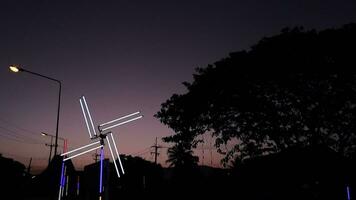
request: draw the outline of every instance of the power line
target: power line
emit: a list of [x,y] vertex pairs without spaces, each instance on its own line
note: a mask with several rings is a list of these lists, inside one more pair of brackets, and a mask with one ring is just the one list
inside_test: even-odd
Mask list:
[[2,118],[0,118],[0,122],[1,121],[14,127],[25,132],[32,134],[36,136],[38,136],[38,133],[24,128],[14,123],[9,121]]
[[142,152],[146,152],[147,150],[147,152],[151,150],[149,149],[152,147],[148,147],[144,149],[134,153],[131,153],[132,156],[136,156],[142,153]]
[[[1,126],[0,124],[0,128],[6,131],[7,132],[9,132],[18,136],[21,137],[32,140],[36,141],[36,139],[38,143],[39,139],[31,137],[22,133],[20,133],[14,130],[7,127]],[[35,135],[38,137],[39,137],[39,134]]]
[[15,135],[11,135],[6,133],[0,132],[0,134],[3,138],[4,139],[9,140],[20,143],[28,144],[39,145],[44,143],[35,142],[31,142],[23,140],[23,138],[16,137]]
[[[19,139],[28,140],[32,141],[32,143],[39,143],[43,142],[38,139],[33,138],[26,135],[24,135],[8,128],[1,126],[0,125],[0,129],[2,129],[6,131],[7,132],[6,134],[10,135]],[[10,133],[12,134],[9,134]]]

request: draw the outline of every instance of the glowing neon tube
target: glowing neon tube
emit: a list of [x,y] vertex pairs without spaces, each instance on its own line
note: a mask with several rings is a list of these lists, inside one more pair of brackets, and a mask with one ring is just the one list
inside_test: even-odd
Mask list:
[[88,131],[90,138],[92,138],[91,132],[89,126],[86,114],[85,113],[83,105],[81,98],[80,101],[79,99],[82,111],[85,121]]
[[83,100],[87,111],[88,113],[89,118],[90,120],[94,135],[96,136],[97,135],[95,129],[94,124],[93,126],[93,121],[89,110],[87,105],[85,97],[83,95]]
[[84,154],[89,152],[100,148],[104,146],[102,145],[99,146],[94,148],[93,148],[83,152],[77,154],[70,157],[64,159],[63,161],[65,161],[76,157]]
[[115,158],[111,147],[110,142],[108,138],[106,138],[109,148],[113,161],[117,174],[120,179],[120,176],[118,168],[116,163],[116,159]]
[[137,120],[143,117],[142,114],[141,116],[133,118],[129,120],[119,123],[115,125],[110,126],[106,128],[103,128],[102,131],[105,131],[112,128],[125,124],[135,120]]
[[139,111],[122,117],[116,119],[102,124],[98,126],[101,126],[99,127],[107,125],[120,120],[130,117],[134,115],[136,115],[140,113]]
[[116,153],[116,154],[118,158],[121,169],[123,174],[125,173],[123,167],[120,157],[116,144],[116,143],[112,134],[113,133],[110,133],[114,146]]
[[101,145],[100,161],[100,181],[99,188],[100,186],[99,191],[100,198],[102,194],[102,181],[103,175],[102,177],[103,171],[103,163],[104,155],[104,151],[102,147]]
[[101,142],[99,141],[92,143],[78,148],[64,153],[60,155],[63,156],[74,152],[85,148],[99,143]]
[[64,173],[64,160],[62,163],[61,175],[60,184],[59,193],[58,200],[62,199],[61,198],[62,190],[63,179]]

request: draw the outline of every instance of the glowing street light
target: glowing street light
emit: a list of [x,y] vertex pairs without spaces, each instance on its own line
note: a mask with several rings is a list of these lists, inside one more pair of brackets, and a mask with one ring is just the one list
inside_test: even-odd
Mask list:
[[24,72],[37,76],[48,79],[49,80],[57,82],[59,85],[59,94],[58,99],[57,116],[56,130],[55,141],[55,150],[54,155],[57,155],[58,137],[59,118],[60,109],[61,93],[61,81],[58,80],[41,74],[24,69],[20,67],[18,66],[20,65],[10,65],[9,68],[12,72],[16,73],[20,72]]
[[16,65],[10,65],[9,68],[11,71],[16,73],[20,71],[20,67],[19,69]]

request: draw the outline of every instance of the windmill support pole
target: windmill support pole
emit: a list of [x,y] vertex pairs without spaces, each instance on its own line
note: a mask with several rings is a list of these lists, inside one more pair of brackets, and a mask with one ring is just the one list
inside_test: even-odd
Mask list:
[[100,173],[99,188],[99,200],[102,200],[103,192],[102,180],[103,178],[103,164],[104,156],[104,152],[103,145],[100,150]]

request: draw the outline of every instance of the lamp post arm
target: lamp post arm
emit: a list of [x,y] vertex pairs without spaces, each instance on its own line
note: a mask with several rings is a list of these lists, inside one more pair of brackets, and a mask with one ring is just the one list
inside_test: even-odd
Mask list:
[[38,76],[51,80],[57,82],[61,85],[61,81],[58,80],[44,75],[34,72],[21,68],[19,68],[19,71],[25,72]]
[[58,80],[41,74],[34,72],[21,68],[19,68],[19,71],[25,72],[38,76],[54,81],[58,83],[59,85],[59,92],[58,101],[57,118],[56,129],[55,142],[55,146],[54,155],[57,155],[58,138],[58,133],[59,119],[61,99],[61,81]]

